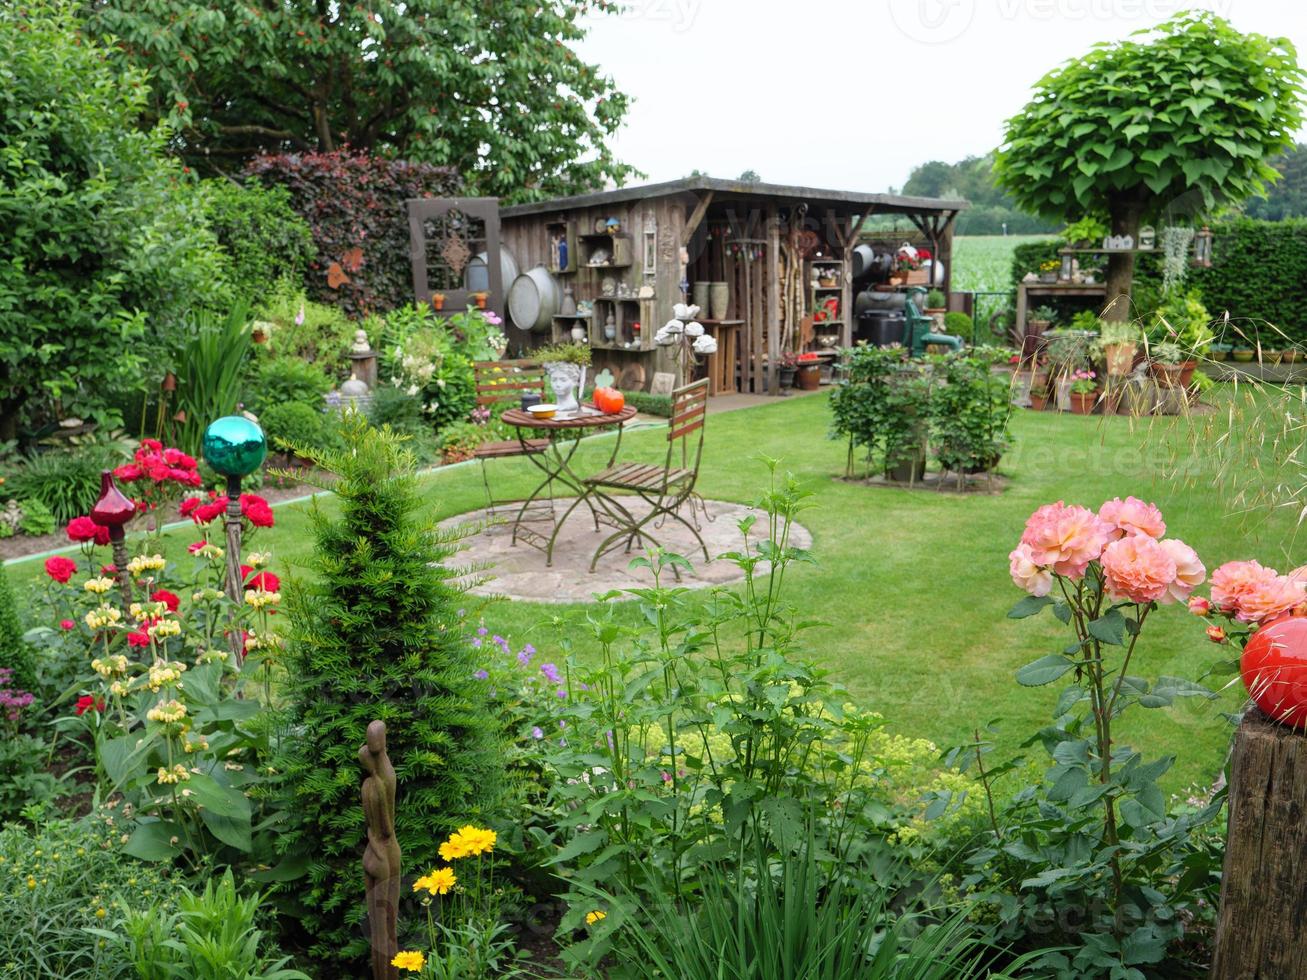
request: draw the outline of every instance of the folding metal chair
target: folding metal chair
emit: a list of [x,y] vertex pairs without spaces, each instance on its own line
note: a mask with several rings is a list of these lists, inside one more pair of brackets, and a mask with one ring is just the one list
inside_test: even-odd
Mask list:
[[[647,528],[673,518],[690,530],[703,552],[705,561],[710,560],[706,546],[701,536],[696,510],[701,508],[708,517],[703,499],[695,490],[702,453],[709,379],[702,379],[672,392],[672,413],[668,423],[667,454],[663,464],[617,463],[585,479],[586,485],[597,488],[629,491],[649,504],[649,512],[636,518],[620,502],[620,498],[605,494],[607,516],[603,519],[617,528],[596,550],[589,570],[594,571],[599,559],[625,541],[627,552],[639,540],[646,540],[655,546],[659,544]],[[690,519],[681,513],[681,508],[689,504]],[[612,520],[615,511],[619,519]]]
[[[537,361],[522,360],[518,361],[483,361],[474,363],[476,406],[488,408],[519,405],[523,393],[536,392],[545,397],[545,371]],[[472,454],[480,462],[489,513],[493,515],[497,506],[509,503],[509,498],[495,499],[488,477],[488,460],[539,453],[549,449],[548,438],[529,439],[524,442],[514,439],[481,443]],[[550,515],[553,511],[552,482],[548,488]]]

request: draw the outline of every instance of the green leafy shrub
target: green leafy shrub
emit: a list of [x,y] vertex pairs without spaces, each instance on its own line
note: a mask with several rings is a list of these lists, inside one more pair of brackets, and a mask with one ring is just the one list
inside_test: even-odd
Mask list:
[[1008,426],[1011,410],[1010,380],[1007,376],[994,373],[992,365],[1006,359],[1006,351],[977,348],[943,358],[931,388],[929,404],[929,443],[931,451],[945,469],[955,473],[977,473],[993,469],[1010,441]]
[[291,355],[280,355],[257,361],[244,384],[244,404],[247,409],[260,415],[273,406],[296,402],[312,405],[323,405],[323,398],[331,389],[331,379],[315,364]]
[[[331,418],[323,410],[304,403],[291,401],[269,405],[258,418],[271,445],[278,450],[297,453],[302,449],[322,450],[330,448],[337,443],[334,425]],[[292,451],[288,446],[296,447]]]
[[495,720],[473,674],[478,665],[472,647],[461,634],[456,608],[463,599],[448,564],[456,551],[453,539],[435,529],[421,513],[412,455],[393,431],[372,429],[360,414],[351,412],[341,421],[342,450],[313,454],[316,463],[339,477],[333,486],[337,502],[329,511],[315,504],[309,514],[316,548],[306,567],[312,576],[288,589],[287,643],[289,722],[296,735],[285,744],[289,756],[276,767],[285,774],[286,807],[293,817],[280,836],[282,848],[309,861],[308,879],[286,883],[281,894],[308,935],[314,957],[357,968],[366,945],[357,926],[362,912],[358,882],[358,846],[363,834],[363,816],[358,804],[359,752],[369,721],[380,718],[388,725],[388,750],[399,780],[396,827],[408,867],[435,867],[439,843],[449,831],[479,815],[497,813],[504,792],[503,763]]
[[145,865],[122,854],[117,840],[123,831],[121,814],[114,808],[105,807],[79,822],[45,818],[32,830],[14,823],[0,830],[0,950],[0,968],[5,975],[26,980],[102,980],[135,976],[129,962],[91,929],[114,929],[128,910],[154,908],[167,915],[175,906],[174,886],[164,865]]
[[88,513],[99,496],[102,471],[120,465],[124,460],[113,446],[99,446],[75,449],[71,451],[53,450],[26,457],[20,467],[12,471],[4,487],[8,494],[21,501],[36,501],[43,505],[61,524]]
[[[266,185],[287,188],[293,209],[305,218],[313,237],[315,251],[304,284],[313,300],[339,306],[352,317],[389,310],[412,302],[413,290],[406,199],[447,196],[457,192],[461,179],[452,168],[402,161],[351,150],[325,152],[259,155],[246,165],[245,173]],[[327,282],[328,270],[334,262],[346,270],[350,280],[336,289]],[[362,250],[359,262],[352,262],[347,254],[356,249]]]
[[1011,281],[1014,287],[1020,284],[1028,273],[1039,273],[1041,264],[1050,261],[1059,261],[1059,250],[1066,247],[1066,241],[1060,237],[1020,243],[1012,250]]
[[911,462],[924,452],[928,405],[930,391],[926,363],[907,359],[902,348],[863,346],[846,351],[846,381],[831,394],[830,404],[833,417],[832,438],[846,438],[848,443],[846,473],[853,476],[855,452],[863,450],[868,472],[875,466],[886,472]]
[[972,339],[975,331],[973,319],[970,315],[959,311],[946,313],[944,319],[946,332],[952,335]]
[[168,152],[168,130],[140,128],[148,93],[145,72],[124,68],[115,50],[83,34],[72,6],[52,0],[0,5],[0,62],[7,72],[0,90],[0,144],[9,150],[0,165],[0,378],[0,441],[14,436],[21,420],[32,425],[68,415],[122,424],[107,402],[111,391],[144,388],[149,377],[161,378],[169,338],[183,310],[215,301],[223,289],[224,263],[194,195],[178,192],[186,175]]
[[166,907],[128,909],[118,930],[96,929],[94,933],[112,945],[133,968],[139,980],[233,980],[309,980],[308,975],[287,967],[289,956],[274,960],[261,950],[265,935],[256,925],[261,899],[257,893],[242,897],[238,892],[230,868],[219,879],[209,878],[201,893],[183,886],[176,897],[176,910]]
[[[348,376],[348,354],[357,325],[348,319],[340,309],[334,306],[309,300],[302,287],[284,282],[255,306],[255,318],[271,325],[271,335],[267,343],[255,348],[255,357],[287,357],[311,363],[330,379],[345,380]],[[371,341],[375,347],[378,339],[374,334]]]
[[37,498],[27,498],[19,502],[23,515],[18,528],[25,534],[36,536],[52,533],[56,529],[57,521],[52,511]]
[[252,344],[248,305],[242,299],[221,316],[204,309],[188,316],[177,360],[176,404],[180,410],[180,418],[173,418],[171,441],[175,446],[196,457],[202,456],[201,443],[204,430],[213,420],[236,412],[240,399],[244,361]]
[[283,187],[267,187],[253,181],[243,185],[226,178],[201,180],[198,189],[205,217],[213,234],[228,256],[228,278],[236,296],[255,302],[271,292],[283,277],[297,284],[301,282],[314,253],[313,239],[307,223],[291,208],[289,193]]
[[657,395],[641,391],[623,392],[627,403],[633,406],[641,413],[667,418],[672,415],[672,404],[670,396],[664,395]]
[[4,730],[8,727],[0,722],[0,731],[5,735],[0,741],[0,825],[17,820],[30,808],[38,812],[43,805],[67,792],[67,787],[45,768],[52,752],[50,745],[42,739],[29,734]]

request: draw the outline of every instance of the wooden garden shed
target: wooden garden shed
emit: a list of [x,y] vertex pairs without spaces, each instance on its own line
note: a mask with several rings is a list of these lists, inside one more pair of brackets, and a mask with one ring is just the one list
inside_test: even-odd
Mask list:
[[672,356],[654,344],[654,334],[683,299],[701,305],[700,321],[718,340],[718,353],[699,369],[707,372],[713,394],[737,391],[778,393],[779,352],[847,346],[855,341],[854,282],[873,285],[881,276],[866,261],[879,246],[882,263],[899,242],[863,228],[873,215],[904,215],[944,267],[939,287],[948,293],[953,220],[967,202],[694,177],[507,207],[500,210],[499,242],[520,272],[507,290],[507,310],[515,347],[527,350],[543,343],[584,336],[592,346],[597,367],[607,367],[627,389],[648,389],[656,372],[675,373]]

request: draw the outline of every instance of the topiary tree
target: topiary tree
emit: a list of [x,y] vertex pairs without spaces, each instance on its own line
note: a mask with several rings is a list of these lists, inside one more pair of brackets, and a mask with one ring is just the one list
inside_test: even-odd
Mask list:
[[116,392],[143,389],[149,377],[162,378],[168,334],[186,309],[219,300],[224,266],[180,164],[167,156],[167,130],[142,131],[138,124],[147,93],[145,73],[121,68],[105,48],[81,33],[70,4],[49,0],[0,5],[0,225],[0,442],[14,437],[22,419],[34,424],[69,415],[122,424],[108,399]]
[[412,455],[393,431],[372,429],[360,414],[350,411],[340,425],[341,451],[296,448],[339,478],[332,486],[340,505],[310,511],[316,549],[306,564],[312,578],[293,582],[287,591],[290,722],[287,757],[276,767],[284,772],[287,810],[293,815],[283,839],[286,854],[309,861],[307,878],[286,885],[316,958],[350,965],[348,975],[363,975],[361,956],[366,949],[360,855],[364,832],[357,753],[371,719],[386,721],[388,750],[398,775],[397,832],[407,869],[434,867],[440,842],[455,826],[497,811],[505,782],[497,724],[474,674],[480,665],[457,613],[461,597],[447,564],[457,549],[452,539],[422,516]]
[[[1142,223],[1168,212],[1195,213],[1257,194],[1279,175],[1266,160],[1292,144],[1292,137],[1302,124],[1303,74],[1290,41],[1242,32],[1211,13],[1186,13],[1132,39],[1099,46],[1047,74],[1036,84],[1033,99],[1009,121],[995,167],[998,183],[1024,208],[1044,216],[1074,221],[1086,214],[1107,214],[1113,234],[1137,237]],[[1127,319],[1134,255],[1112,254],[1106,276],[1110,319]]]

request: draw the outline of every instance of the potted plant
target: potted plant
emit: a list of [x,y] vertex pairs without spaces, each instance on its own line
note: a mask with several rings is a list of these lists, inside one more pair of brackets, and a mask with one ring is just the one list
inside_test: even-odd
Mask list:
[[1223,343],[1212,343],[1209,348],[1208,355],[1211,360],[1219,362],[1224,362],[1229,358],[1232,350],[1232,345]]
[[1254,349],[1246,345],[1241,344],[1237,344],[1232,348],[1231,355],[1234,361],[1244,363],[1250,362],[1254,359],[1255,353]]
[[1295,347],[1291,346],[1281,350],[1281,363],[1290,364],[1296,363],[1299,359],[1299,350]]
[[820,386],[820,359],[815,352],[807,352],[798,356],[796,364],[796,377],[797,387],[802,390],[818,390]]
[[1057,316],[1056,310],[1048,306],[1039,306],[1027,315],[1027,333],[1032,336],[1042,334],[1050,329]]
[[1045,375],[1042,380],[1037,379],[1032,385],[1029,392],[1030,408],[1035,411],[1044,411],[1047,406],[1049,395],[1049,390],[1047,384],[1047,376]]
[[1150,372],[1161,387],[1181,387],[1184,367],[1184,355],[1180,346],[1172,342],[1162,342],[1153,346],[1150,351]]
[[445,301],[445,294],[437,292],[432,295],[431,300],[434,311],[442,311]]
[[1072,413],[1078,415],[1085,415],[1092,414],[1098,395],[1098,388],[1095,371],[1089,370],[1078,370],[1071,375],[1070,394],[1070,401]]
[[1141,334],[1139,328],[1132,323],[1110,322],[1101,322],[1099,335],[1096,345],[1103,355],[1107,374],[1111,376],[1121,376],[1129,374],[1133,368],[1135,356]]
[[1054,283],[1058,280],[1061,264],[1059,260],[1055,259],[1050,259],[1040,263],[1039,270],[1039,277],[1041,282],[1048,283]]
[[781,355],[779,367],[779,383],[782,388],[789,388],[793,387],[799,359],[797,352],[791,351],[786,351]]
[[584,383],[585,370],[591,362],[591,348],[585,344],[569,343],[559,343],[541,348],[535,352],[535,357],[542,365],[548,377],[558,411],[575,411],[579,408],[578,395]]

